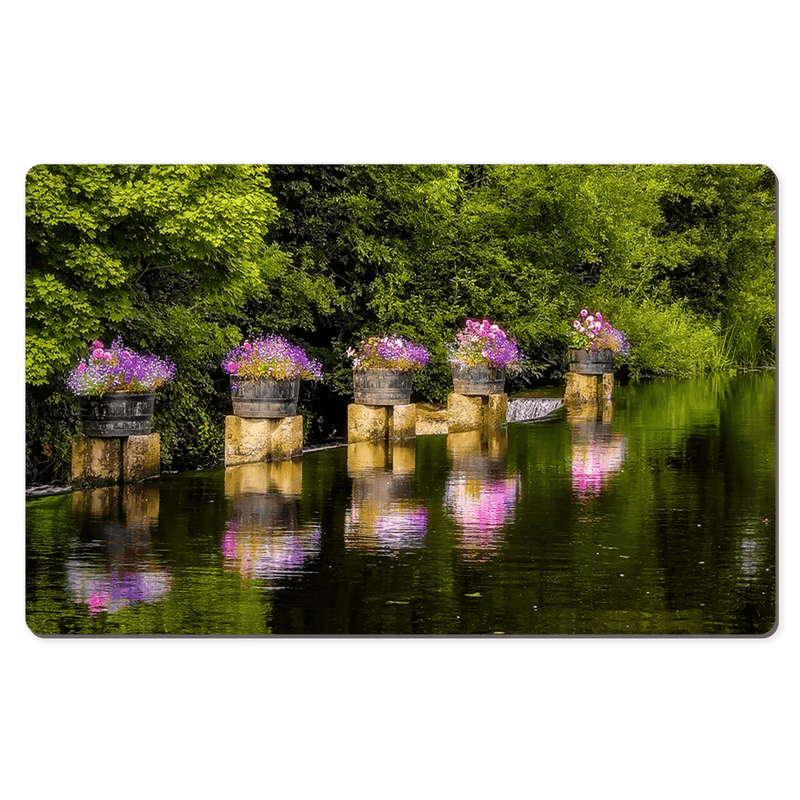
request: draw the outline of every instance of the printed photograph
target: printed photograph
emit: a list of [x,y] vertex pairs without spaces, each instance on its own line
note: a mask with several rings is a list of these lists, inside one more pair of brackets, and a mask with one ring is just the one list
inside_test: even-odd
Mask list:
[[295,165],[42,164],[26,177],[25,589],[27,626],[36,636],[767,637],[777,626],[776,373],[777,177],[767,166],[726,164],[337,164]]

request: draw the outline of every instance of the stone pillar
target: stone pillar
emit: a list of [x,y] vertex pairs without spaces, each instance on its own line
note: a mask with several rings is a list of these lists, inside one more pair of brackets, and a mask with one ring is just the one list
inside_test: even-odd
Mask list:
[[567,374],[564,401],[565,405],[572,405],[590,403],[596,403],[598,398],[597,388],[598,380],[598,375],[585,375],[571,372]]
[[602,375],[601,394],[601,399],[604,401],[611,401],[613,398],[613,392],[615,383],[614,381],[614,373],[605,373]]
[[448,424],[448,433],[457,433],[482,429],[484,424],[484,396],[467,396],[452,392],[448,395],[447,402]]
[[392,441],[399,441],[414,438],[416,434],[416,404],[408,404],[406,405],[399,405],[391,407],[388,423],[388,438]]
[[376,441],[386,439],[388,435],[389,425],[390,407],[384,406],[370,406],[352,403],[348,405],[347,418],[348,443]]
[[270,434],[270,452],[269,461],[281,461],[301,455],[303,450],[303,419],[301,415],[297,415],[271,421],[274,423]]
[[160,433],[125,437],[90,437],[82,435],[73,439],[72,448],[71,479],[73,483],[89,486],[101,486],[124,482],[132,482],[158,476],[160,472]]
[[586,375],[570,372],[567,376],[564,398],[564,404],[569,405],[609,401],[613,398],[614,380],[614,373],[605,373],[601,375]]
[[72,440],[72,453],[71,474],[72,482],[93,486],[99,486],[119,483],[122,476],[122,438],[107,438],[89,437],[82,435]]
[[447,434],[448,430],[448,415],[447,408],[443,408],[428,404],[421,403],[416,405],[415,426],[415,432],[416,436],[424,435]]
[[506,421],[507,410],[508,404],[508,396],[504,393],[499,394],[493,394],[489,395],[487,404],[484,409],[485,417],[485,426],[491,429],[500,428]]
[[289,459],[302,454],[303,444],[303,423],[300,415],[278,419],[251,419],[230,415],[225,418],[225,467],[265,461],[275,461]]
[[160,451],[161,445],[159,432],[146,435],[132,435],[123,440],[122,451],[122,478],[124,482],[130,482],[160,475]]

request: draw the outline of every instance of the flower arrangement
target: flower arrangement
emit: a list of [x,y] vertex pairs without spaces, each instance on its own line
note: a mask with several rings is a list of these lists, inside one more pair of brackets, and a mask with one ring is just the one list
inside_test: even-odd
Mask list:
[[516,342],[512,339],[497,325],[485,319],[480,322],[468,319],[464,329],[457,334],[455,345],[448,345],[450,364],[472,366],[486,364],[497,369],[504,369],[510,373],[519,371],[521,364],[520,352]]
[[88,354],[80,360],[70,373],[67,380],[67,387],[76,395],[101,396],[111,393],[125,393],[152,392],[174,378],[176,370],[175,365],[169,360],[153,355],[142,355],[124,346],[120,339],[116,339],[107,349],[101,341],[96,340],[90,345]]
[[227,353],[221,364],[223,371],[236,380],[230,384],[234,390],[240,382],[247,382],[265,378],[277,380],[291,380],[298,378],[313,380],[321,380],[323,375],[321,363],[309,358],[302,347],[293,345],[281,336],[274,335],[245,342]]
[[371,336],[362,342],[356,350],[348,349],[347,354],[352,360],[354,370],[361,371],[372,369],[388,369],[396,371],[418,371],[427,365],[430,361],[430,355],[424,346],[410,342],[402,336],[395,335]]
[[605,320],[601,312],[591,313],[585,308],[580,311],[579,318],[575,319],[572,324],[573,329],[569,335],[569,343],[571,347],[588,349],[594,351],[603,349],[612,351],[615,355],[626,356],[629,352],[630,346],[625,334]]

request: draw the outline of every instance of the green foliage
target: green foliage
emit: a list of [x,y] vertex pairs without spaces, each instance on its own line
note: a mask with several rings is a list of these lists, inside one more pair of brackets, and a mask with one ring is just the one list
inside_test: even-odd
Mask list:
[[[64,375],[94,337],[109,341],[119,334],[134,350],[172,357],[178,369],[177,379],[157,398],[156,423],[162,435],[164,463],[174,467],[214,462],[220,452],[227,385],[217,366],[224,352],[251,332],[252,321],[246,306],[257,302],[276,323],[311,324],[304,306],[326,298],[293,291],[297,287],[289,257],[269,242],[269,232],[279,216],[266,167],[226,165],[208,166],[38,166],[29,171],[27,183],[27,386],[47,387],[46,397],[64,395]],[[29,428],[29,467],[39,471],[55,447],[52,436]],[[38,404],[28,420],[47,414]],[[68,435],[77,430],[75,419]]]
[[174,358],[179,376],[157,399],[157,424],[163,435],[165,463],[174,467],[214,462],[220,453],[222,419],[228,408],[228,382],[217,366],[224,352],[246,337],[277,333],[301,338],[310,355],[323,363],[327,382],[300,396],[309,436],[341,435],[345,409],[352,392],[351,364],[345,352],[370,334],[396,333],[427,347],[433,363],[414,378],[415,399],[443,402],[452,384],[445,346],[468,318],[487,318],[501,325],[520,345],[527,363],[508,386],[514,392],[541,380],[560,380],[566,368],[568,327],[580,307],[597,307],[631,339],[628,367],[633,376],[693,374],[722,367],[772,365],[775,351],[775,179],[761,166],[422,165],[134,166],[41,166],[29,172],[27,199],[27,380],[33,399],[29,403],[29,467],[62,457],[68,437],[54,420],[64,421],[68,400],[42,405],[61,391],[65,373],[91,339],[120,335],[132,348]]
[[666,278],[673,296],[685,299],[692,309],[719,321],[726,355],[731,362],[744,366],[774,363],[775,341],[775,227],[776,195],[775,176],[766,166],[685,166],[652,168],[661,174],[665,188],[659,199],[663,219],[654,231],[658,237],[660,256],[659,273]]
[[615,326],[627,332],[632,351],[625,361],[632,376],[685,376],[697,374],[709,369],[719,369],[730,365],[722,349],[718,325],[709,325],[703,318],[689,310],[684,302],[662,305],[652,300],[640,300],[620,299],[615,302],[611,301],[607,304],[609,318],[614,320]]

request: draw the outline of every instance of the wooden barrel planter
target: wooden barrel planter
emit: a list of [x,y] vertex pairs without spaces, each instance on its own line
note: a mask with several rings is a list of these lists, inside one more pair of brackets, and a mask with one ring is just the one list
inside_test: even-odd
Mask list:
[[396,371],[388,369],[369,369],[365,370],[354,370],[353,375],[355,403],[360,405],[385,406],[405,405],[410,403],[413,375],[412,371]]
[[606,349],[593,350],[574,348],[570,348],[570,371],[574,373],[588,375],[599,375],[609,373],[613,373],[613,351]]
[[239,383],[236,388],[231,388],[231,395],[234,415],[242,418],[261,419],[272,419],[296,416],[300,382],[300,378],[281,380],[276,380],[268,378],[262,378],[257,380]]
[[89,437],[102,438],[116,438],[134,435],[150,435],[154,405],[155,393],[111,393],[98,397],[80,396],[80,412],[83,434]]
[[454,392],[463,395],[485,395],[500,394],[504,393],[505,373],[504,368],[496,368],[486,364],[475,365],[451,364]]

